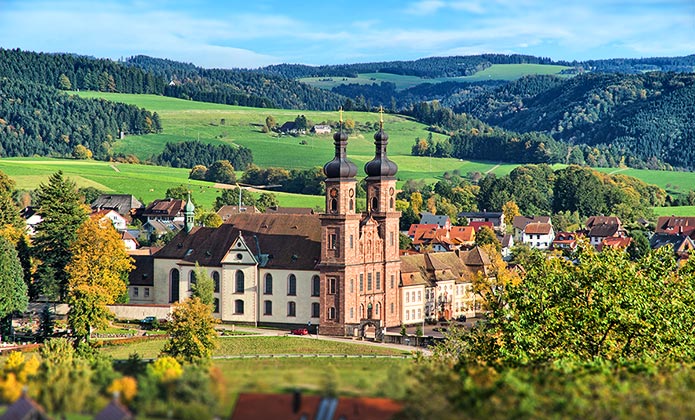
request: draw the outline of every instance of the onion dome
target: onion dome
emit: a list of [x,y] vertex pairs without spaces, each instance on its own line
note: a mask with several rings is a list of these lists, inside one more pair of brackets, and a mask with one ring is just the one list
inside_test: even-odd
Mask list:
[[388,142],[388,134],[383,131],[383,127],[380,127],[380,129],[374,136],[376,148],[374,159],[365,164],[364,170],[368,177],[393,177],[397,172],[398,168],[396,163],[388,159],[386,149]]
[[323,171],[327,178],[354,178],[357,172],[357,168],[355,164],[348,160],[346,151],[348,136],[341,130],[334,134],[335,155],[333,159],[324,165]]

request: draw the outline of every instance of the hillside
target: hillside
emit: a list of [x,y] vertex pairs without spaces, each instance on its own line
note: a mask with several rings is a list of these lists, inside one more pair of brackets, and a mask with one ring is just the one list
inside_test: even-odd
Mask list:
[[[585,74],[566,80],[544,76],[527,77],[508,85],[464,99],[454,110],[475,116],[490,124],[521,133],[540,132],[552,135],[555,139],[571,144],[589,146],[583,149],[583,160],[591,166],[616,166],[623,159],[627,159],[630,166],[656,168],[663,162],[671,166],[689,169],[695,168],[695,126],[692,122],[695,111],[695,74],[665,73],[652,72],[638,75],[610,74]],[[601,150],[600,156],[591,149]]]
[[[207,209],[211,209],[216,197],[221,194],[222,189],[216,187],[213,183],[188,179],[189,169],[85,160],[75,160],[32,158],[0,158],[0,170],[12,178],[19,190],[32,190],[38,187],[40,183],[46,183],[50,175],[60,170],[77,183],[77,187],[92,187],[107,193],[116,193],[131,194],[143,202],[148,203],[159,198],[164,198],[167,189],[183,185],[191,189],[195,202]],[[281,193],[276,193],[281,206],[297,206],[314,207],[323,205],[323,197]]]

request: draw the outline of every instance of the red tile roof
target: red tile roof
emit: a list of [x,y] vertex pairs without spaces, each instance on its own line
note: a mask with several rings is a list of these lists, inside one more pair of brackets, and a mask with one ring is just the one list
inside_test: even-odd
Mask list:
[[537,234],[546,235],[551,233],[552,229],[552,225],[548,223],[542,223],[537,222],[533,223],[530,223],[525,226],[524,231],[527,234]]
[[658,218],[655,231],[657,233],[662,233],[684,235],[692,235],[695,231],[695,217],[673,216],[663,216]]
[[481,228],[485,226],[491,229],[494,229],[494,226],[492,222],[478,221],[473,221],[469,223],[469,226],[475,229],[475,232],[478,232]]
[[[297,399],[293,394],[240,394],[238,398],[230,419],[235,420],[299,420],[303,418],[313,420],[320,418],[331,420],[343,419],[348,420],[385,420],[389,419],[402,410],[402,405],[394,400],[382,398],[356,397],[358,398],[340,397],[336,399],[312,395],[301,396]],[[330,411],[334,412],[332,416],[327,415]],[[324,417],[318,416],[321,411]]]

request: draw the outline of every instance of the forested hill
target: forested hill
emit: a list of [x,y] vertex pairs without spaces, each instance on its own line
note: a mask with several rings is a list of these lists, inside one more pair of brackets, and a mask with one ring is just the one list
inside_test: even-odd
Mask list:
[[94,90],[127,93],[147,93],[208,102],[257,107],[275,107],[291,109],[336,110],[346,99],[332,92],[324,91],[290,79],[242,70],[207,70],[188,64],[140,56],[129,59],[127,63],[68,54],[47,54],[0,48],[0,77],[25,80],[64,90]]
[[[521,133],[540,132],[552,135],[555,139],[570,144],[612,149],[613,158],[617,163],[622,156],[630,158],[632,166],[658,167],[661,160],[675,167],[695,169],[695,73],[650,73],[632,75],[618,74],[584,74],[565,80],[550,76],[531,76],[465,99],[455,107],[456,111],[473,115],[490,124]],[[606,162],[596,162],[587,154],[591,165],[605,165]]]
[[487,68],[494,64],[553,64],[574,67],[576,72],[590,71],[594,72],[639,73],[646,71],[664,71],[691,72],[695,71],[695,55],[680,57],[662,57],[631,59],[610,59],[579,61],[555,61],[549,58],[515,54],[484,54],[471,56],[429,57],[416,60],[313,66],[297,64],[283,64],[264,67],[258,71],[290,78],[317,77],[355,77],[360,73],[385,73],[432,78],[467,76]]
[[[134,106],[94,99],[86,99],[63,93],[54,88],[27,81],[0,77],[0,156],[58,156],[62,157],[80,153],[79,145],[91,151],[97,158],[108,158],[111,143],[117,140],[121,131],[134,134],[141,134],[155,132],[161,130],[158,115]],[[82,157],[86,157],[87,150],[82,149]]]
[[267,100],[268,104],[249,104],[249,106],[264,107],[271,106],[288,109],[335,110],[343,104],[346,98],[334,93],[310,86],[294,80],[279,76],[253,71],[233,69],[206,69],[189,64],[143,56],[135,56],[125,60],[128,65],[138,67],[158,76],[174,82],[174,86],[168,85],[165,90],[166,96],[181,97],[188,96],[195,100],[211,102],[220,102],[213,99],[225,91],[235,92]]

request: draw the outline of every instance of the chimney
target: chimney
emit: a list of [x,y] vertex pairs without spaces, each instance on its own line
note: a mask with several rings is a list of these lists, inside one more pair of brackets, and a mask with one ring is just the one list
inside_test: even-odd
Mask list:
[[301,392],[299,389],[295,389],[293,392],[292,409],[295,414],[299,412],[301,408]]

